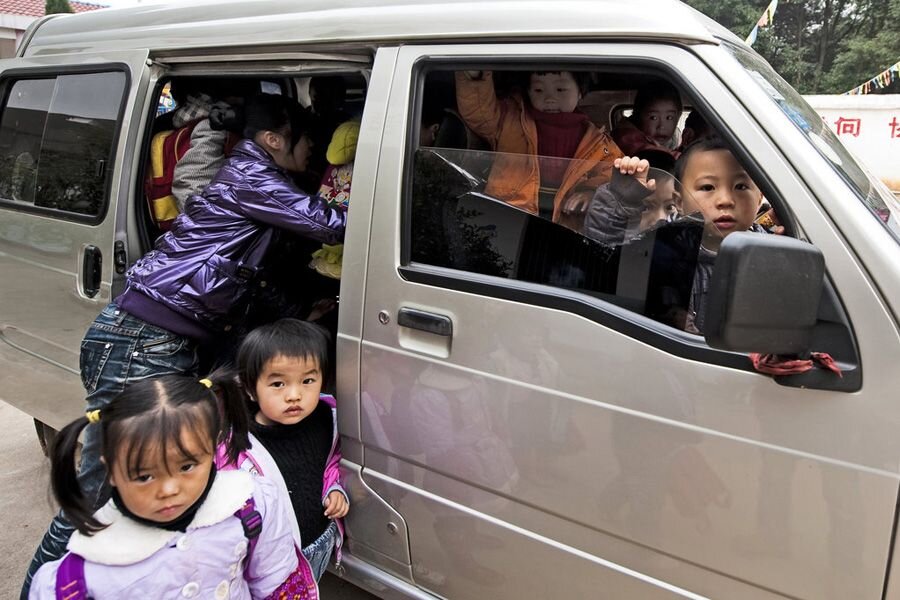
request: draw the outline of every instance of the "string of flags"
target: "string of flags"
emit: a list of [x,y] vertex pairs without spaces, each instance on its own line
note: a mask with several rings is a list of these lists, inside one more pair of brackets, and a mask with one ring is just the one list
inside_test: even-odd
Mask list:
[[778,0],[772,0],[765,10],[760,18],[746,39],[746,43],[752,46],[757,38],[759,28],[769,26],[773,21],[774,14],[778,4]]
[[899,61],[882,72],[855,88],[844,93],[843,95],[855,95],[868,94],[874,90],[881,89],[889,86],[894,81],[900,78],[900,63]]

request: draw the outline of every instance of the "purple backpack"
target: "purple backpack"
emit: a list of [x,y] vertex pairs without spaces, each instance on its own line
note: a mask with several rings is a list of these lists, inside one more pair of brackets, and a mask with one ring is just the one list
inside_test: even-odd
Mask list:
[[[89,600],[84,573],[84,558],[78,555],[69,553],[63,559],[58,569],[56,579],[56,600]],[[252,497],[233,515],[241,521],[244,533],[248,541],[248,547],[245,565],[249,563],[259,535],[262,529],[262,519],[260,514],[255,508],[255,502]]]

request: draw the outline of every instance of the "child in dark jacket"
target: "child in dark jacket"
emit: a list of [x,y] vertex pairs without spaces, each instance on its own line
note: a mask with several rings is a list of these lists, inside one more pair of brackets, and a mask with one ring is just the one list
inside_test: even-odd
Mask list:
[[[305,170],[310,148],[305,113],[295,100],[279,95],[258,95],[247,104],[244,137],[203,194],[189,197],[185,212],[177,217],[171,230],[159,239],[155,248],[138,260],[128,272],[125,291],[102,311],[83,338],[80,360],[82,379],[87,390],[87,410],[102,409],[131,382],[156,375],[195,373],[198,367],[197,345],[219,343],[241,320],[252,283],[277,227],[326,243],[338,243],[342,238],[347,217],[319,198],[301,191],[287,173]],[[102,501],[105,468],[99,458],[100,439],[97,426],[86,427],[79,474],[86,497]],[[34,557],[22,590],[26,598],[31,576],[42,563],[59,558],[73,529],[61,513],[54,519]]]
[[669,173],[656,169],[651,170],[648,160],[627,156],[614,161],[614,169],[609,183],[599,187],[588,208],[583,232],[585,236],[608,245],[617,245],[625,242],[661,222],[671,221],[680,215],[682,203],[680,197],[676,192],[675,180]]

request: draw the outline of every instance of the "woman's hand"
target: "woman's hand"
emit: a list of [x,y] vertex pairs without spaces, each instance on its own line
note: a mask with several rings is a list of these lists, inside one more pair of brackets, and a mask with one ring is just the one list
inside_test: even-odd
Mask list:
[[349,510],[349,504],[341,491],[334,490],[328,494],[325,500],[325,516],[330,519],[340,518],[345,517]]

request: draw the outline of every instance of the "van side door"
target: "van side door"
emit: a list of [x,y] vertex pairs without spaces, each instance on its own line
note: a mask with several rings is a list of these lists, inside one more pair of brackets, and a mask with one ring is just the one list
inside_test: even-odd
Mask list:
[[[412,45],[400,48],[386,118],[373,203],[362,329],[360,376],[360,412],[365,481],[401,513],[408,536],[414,583],[441,596],[458,598],[585,597],[600,595],[643,598],[754,597],[881,598],[891,541],[898,488],[896,374],[900,348],[896,322],[816,194],[798,173],[829,168],[814,154],[791,157],[693,49],[676,43]],[[824,352],[839,338],[852,350],[840,358],[845,374],[816,389],[805,389],[754,371],[748,355],[711,349],[702,338],[647,318],[621,290],[629,266],[623,257],[616,271],[604,272],[603,254],[559,225],[492,199],[477,182],[503,157],[500,152],[447,149],[421,143],[419,121],[431,77],[452,85],[454,71],[479,73],[504,70],[507,98],[513,97],[523,74],[581,70],[602,90],[604,74],[651,76],[667,79],[707,113],[769,200],[782,209],[792,233],[821,250],[833,296],[835,336],[820,340]],[[582,282],[595,276],[614,285],[589,289]],[[783,114],[773,130],[793,126]],[[566,241],[565,252],[548,242]]]
[[121,52],[81,53],[76,56],[38,56],[0,61],[0,279],[3,291],[0,318],[0,385],[2,399],[57,429],[82,409],[83,391],[79,373],[79,352],[82,335],[102,307],[111,299],[114,280],[124,274],[126,263],[125,218],[133,170],[136,133],[132,125],[139,122],[147,83],[147,50]]

